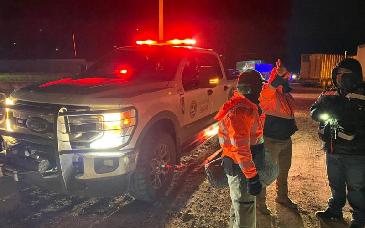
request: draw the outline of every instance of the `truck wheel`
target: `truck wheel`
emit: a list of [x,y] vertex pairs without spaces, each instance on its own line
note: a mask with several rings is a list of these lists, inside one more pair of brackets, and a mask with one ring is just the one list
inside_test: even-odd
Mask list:
[[171,164],[176,164],[176,147],[175,142],[170,134],[161,131],[148,135],[142,143],[140,154],[135,172],[132,177],[131,182],[131,193],[136,199],[149,202],[157,201],[163,197],[171,183],[173,175],[173,170],[171,169],[162,168],[162,165]]

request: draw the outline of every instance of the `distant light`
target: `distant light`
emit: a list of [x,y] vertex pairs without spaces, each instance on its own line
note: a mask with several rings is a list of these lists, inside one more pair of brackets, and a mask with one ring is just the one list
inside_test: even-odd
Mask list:
[[156,41],[152,40],[140,40],[136,41],[136,44],[139,45],[152,45],[158,43]]
[[297,79],[298,76],[296,74],[292,74],[292,78],[293,80]]
[[42,32],[44,30],[41,28],[40,27],[39,32]]
[[59,49],[57,48],[55,48],[55,51],[59,51]]
[[122,74],[127,74],[128,72],[128,70],[126,69],[121,69],[120,72]]
[[271,72],[273,68],[273,65],[272,64],[260,63],[255,63],[255,70],[261,73]]
[[14,47],[17,43],[15,42],[13,42]]
[[137,28],[136,27],[136,31],[139,31],[141,29]]

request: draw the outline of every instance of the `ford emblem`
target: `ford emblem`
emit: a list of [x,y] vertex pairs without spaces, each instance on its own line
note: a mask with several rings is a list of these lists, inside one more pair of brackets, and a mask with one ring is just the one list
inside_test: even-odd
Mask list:
[[43,133],[47,131],[48,129],[49,124],[48,123],[46,120],[39,118],[35,117],[33,118],[27,119],[25,125],[26,123],[27,128],[35,132],[39,133]]

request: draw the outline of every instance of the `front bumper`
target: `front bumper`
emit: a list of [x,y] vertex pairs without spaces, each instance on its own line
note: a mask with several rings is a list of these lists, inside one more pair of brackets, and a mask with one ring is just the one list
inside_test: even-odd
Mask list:
[[[20,182],[24,182],[30,185],[36,185],[42,188],[56,192],[80,195],[95,196],[102,196],[118,194],[127,191],[129,186],[129,179],[135,168],[135,150],[124,150],[126,151],[111,152],[104,154],[102,152],[98,153],[71,154],[61,155],[59,165],[44,172],[40,172],[33,170],[24,169],[24,166],[12,162],[3,155],[0,158],[0,177],[11,178],[15,181]],[[71,161],[71,165],[62,165],[62,160]]]
[[[64,106],[55,104],[44,104],[17,100],[15,104],[0,108],[0,130],[0,134],[4,139],[6,151],[0,152],[0,176],[10,176],[16,181],[26,182],[59,192],[87,194],[115,192],[122,192],[128,188],[130,174],[135,170],[136,154],[136,149],[123,149],[128,141],[118,147],[106,150],[98,149],[91,149],[90,144],[94,138],[107,131],[103,128],[97,128],[99,122],[94,119],[87,118],[86,122],[80,121],[71,124],[70,117],[77,115],[92,116],[96,114],[104,113],[104,111],[90,111],[89,107]],[[125,129],[125,137],[133,135],[133,129],[128,125]],[[119,113],[126,110],[114,110]],[[134,123],[131,116],[130,123]],[[114,111],[109,109],[108,113]]]

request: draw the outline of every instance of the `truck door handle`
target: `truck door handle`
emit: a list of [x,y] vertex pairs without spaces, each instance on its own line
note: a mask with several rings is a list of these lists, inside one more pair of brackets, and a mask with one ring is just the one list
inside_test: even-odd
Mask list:
[[229,87],[225,85],[224,87],[224,91],[226,91]]
[[208,95],[212,95],[213,94],[213,90],[212,89],[208,89],[210,90],[207,90]]

